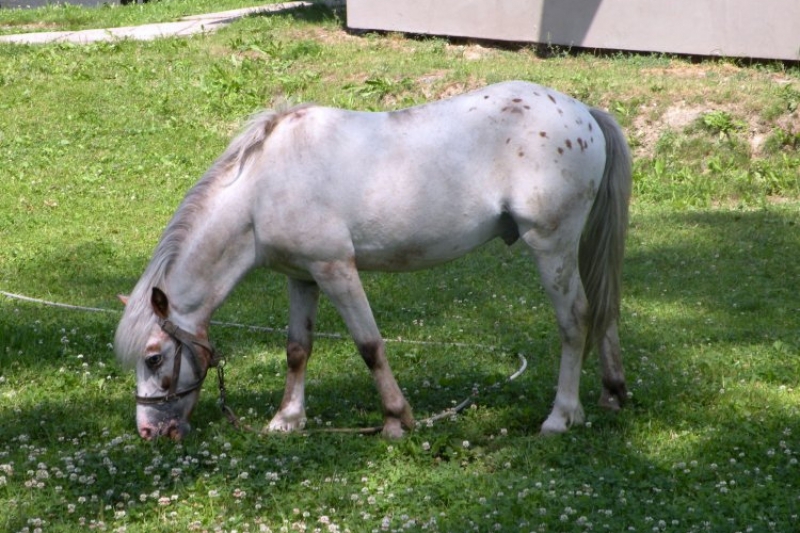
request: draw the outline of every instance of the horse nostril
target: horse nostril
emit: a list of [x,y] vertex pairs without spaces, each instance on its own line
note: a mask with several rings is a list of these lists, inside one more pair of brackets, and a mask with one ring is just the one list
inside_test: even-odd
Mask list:
[[152,440],[153,436],[153,429],[149,427],[143,427],[139,429],[139,433],[142,438],[146,440]]
[[176,420],[170,422],[165,433],[169,438],[176,442],[181,440],[185,433],[185,430],[180,422]]

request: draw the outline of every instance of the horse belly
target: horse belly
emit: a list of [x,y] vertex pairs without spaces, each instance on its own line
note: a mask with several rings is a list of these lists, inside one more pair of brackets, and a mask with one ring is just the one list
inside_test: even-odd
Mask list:
[[498,226],[495,222],[477,227],[468,232],[462,232],[456,235],[450,235],[437,239],[415,240],[407,239],[389,243],[368,242],[356,244],[355,251],[356,266],[360,270],[398,272],[417,270],[428,268],[454,260],[466,254],[498,236]]

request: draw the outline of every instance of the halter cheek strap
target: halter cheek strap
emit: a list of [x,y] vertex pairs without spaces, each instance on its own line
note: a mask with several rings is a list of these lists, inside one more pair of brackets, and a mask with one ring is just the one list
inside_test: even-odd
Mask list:
[[[170,403],[178,400],[199,389],[203,384],[208,368],[218,366],[221,359],[207,341],[185,331],[167,319],[159,319],[160,328],[175,342],[175,350],[172,375],[169,388],[166,394],[158,396],[142,396],[136,395],[136,402],[141,405],[160,405]],[[176,389],[179,381],[184,348],[186,348],[189,356],[188,360],[192,366],[195,380],[191,385],[180,390]],[[201,364],[199,355],[194,346],[202,347],[209,355],[209,359],[204,358],[206,363],[205,369]]]

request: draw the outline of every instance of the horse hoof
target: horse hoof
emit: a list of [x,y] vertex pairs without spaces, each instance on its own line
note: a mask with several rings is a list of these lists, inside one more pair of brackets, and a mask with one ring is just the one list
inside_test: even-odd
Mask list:
[[556,406],[543,424],[540,433],[543,435],[553,435],[565,433],[571,426],[583,424],[585,418],[583,409],[579,402],[570,408],[563,406]]
[[613,412],[619,412],[622,407],[622,403],[619,398],[619,397],[611,393],[606,390],[604,390],[601,396],[599,403],[601,407]]
[[403,427],[399,420],[395,419],[391,419],[386,421],[383,427],[382,434],[381,432],[383,438],[391,440],[395,440],[403,438],[405,434]]
[[628,392],[626,384],[624,380],[607,382],[604,380],[600,401],[600,405],[605,408],[615,412],[619,411],[624,405],[628,398]]
[[278,413],[270,422],[264,432],[265,433],[287,433],[302,430],[305,426],[306,420],[305,416],[289,417],[285,417]]
[[565,423],[557,421],[558,422],[554,422],[549,419],[542,424],[540,431],[540,435],[547,437],[550,436],[559,435],[565,433],[568,429]]

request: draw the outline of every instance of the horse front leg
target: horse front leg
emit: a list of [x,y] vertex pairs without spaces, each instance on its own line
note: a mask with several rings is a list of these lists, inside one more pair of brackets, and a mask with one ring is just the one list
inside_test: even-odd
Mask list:
[[304,391],[306,366],[311,355],[313,342],[313,332],[318,305],[319,289],[315,283],[289,279],[289,320],[287,350],[287,371],[284,395],[279,410],[267,426],[268,431],[278,431],[285,432],[302,429],[306,421]]
[[330,299],[342,317],[350,332],[363,359],[370,371],[381,399],[384,417],[383,436],[389,438],[401,438],[405,429],[413,429],[414,423],[412,411],[396,381],[385,354],[385,345],[373,316],[357,270],[353,261],[328,261],[318,266],[313,273],[321,288]]

